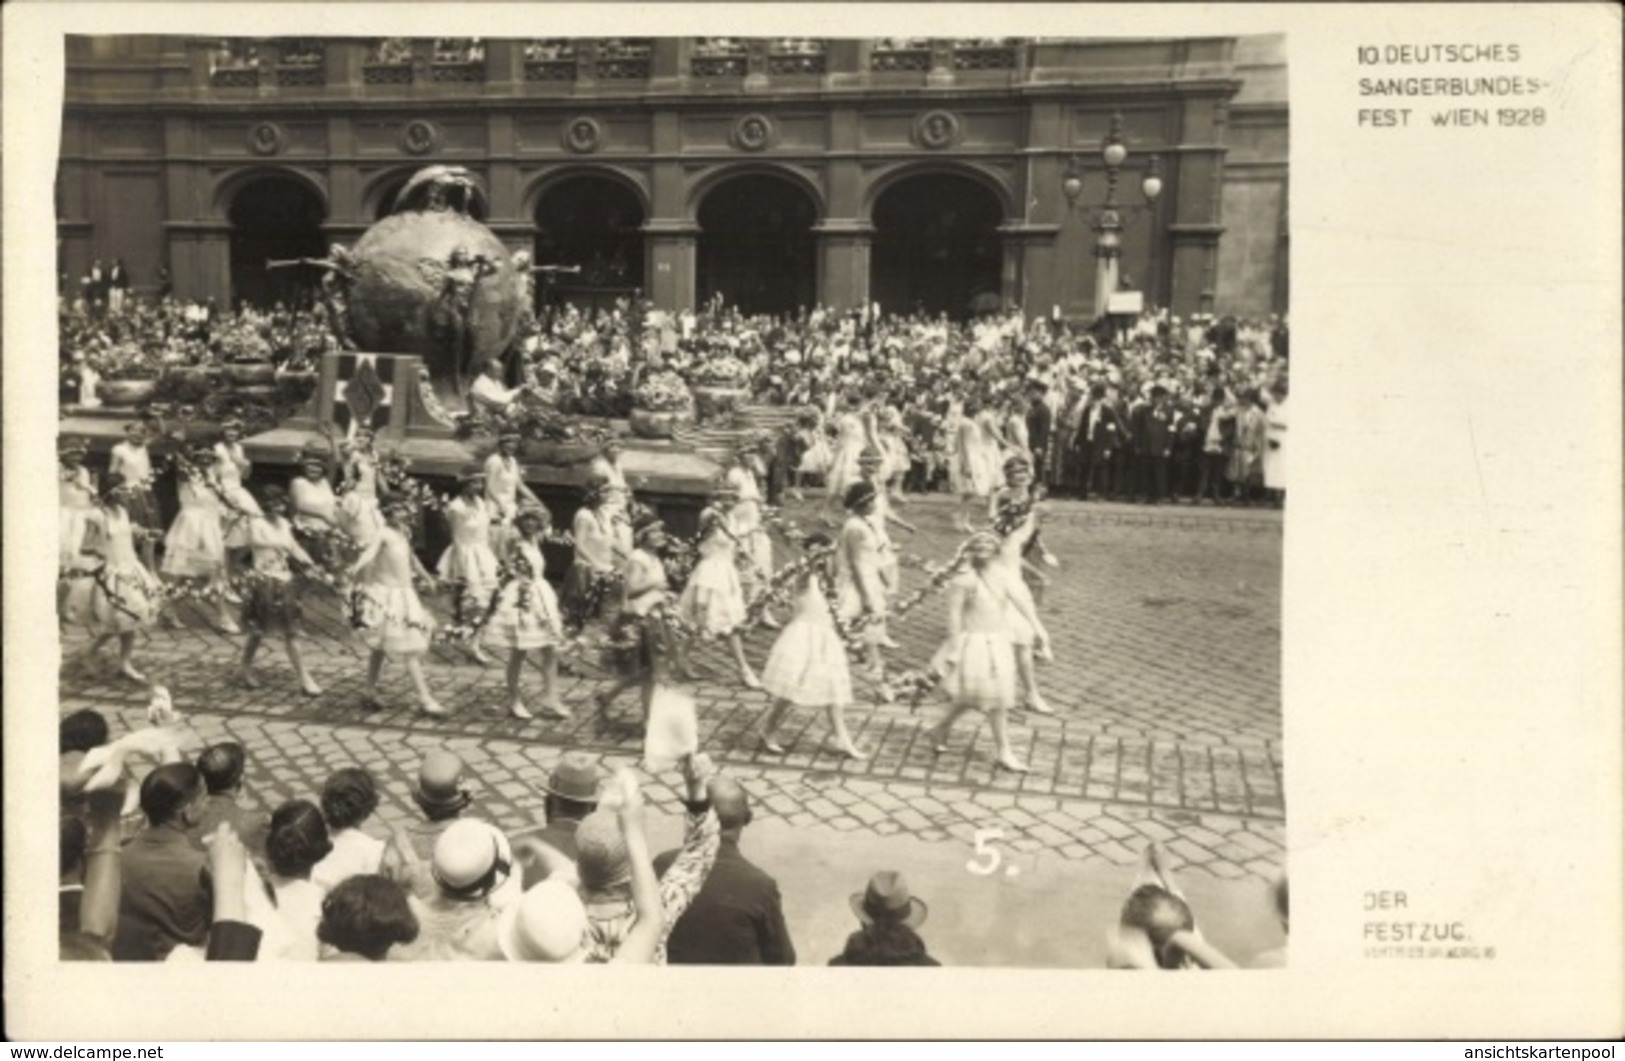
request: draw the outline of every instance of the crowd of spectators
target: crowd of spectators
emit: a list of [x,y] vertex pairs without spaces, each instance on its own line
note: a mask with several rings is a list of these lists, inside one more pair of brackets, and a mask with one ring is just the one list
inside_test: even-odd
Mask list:
[[[267,816],[244,799],[246,752],[233,741],[193,749],[172,717],[111,741],[106,719],[86,708],[61,720],[60,945],[63,960],[486,961],[790,966],[810,960],[831,965],[936,966],[921,930],[930,908],[895,869],[876,872],[850,898],[855,928],[834,955],[798,954],[776,879],[741,850],[754,810],[745,788],[699,753],[681,760],[684,834],[680,847],[656,856],[650,850],[639,783],[629,770],[606,776],[593,755],[567,750],[537,786],[545,793],[544,818],[530,827],[501,829],[483,818],[475,779],[462,758],[435,748],[422,759],[412,791],[419,820],[390,830],[379,821],[380,794],[370,771],[356,764],[336,768],[318,792],[281,802]],[[1107,966],[1115,968],[1220,968],[1234,964],[1203,937],[1190,907],[1153,844],[1119,918],[1105,928]],[[1286,929],[1285,877],[1272,884],[1268,899]],[[1285,951],[1260,953],[1252,965],[1279,966]]]

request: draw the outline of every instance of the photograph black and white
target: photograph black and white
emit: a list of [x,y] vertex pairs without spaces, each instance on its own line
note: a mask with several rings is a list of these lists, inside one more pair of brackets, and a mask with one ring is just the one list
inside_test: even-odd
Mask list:
[[[1280,34],[1199,38],[208,38],[119,35],[69,38],[57,185],[63,957],[155,962],[205,958],[552,961],[1177,969],[1283,964],[1288,923],[1280,688],[1280,589],[1289,385],[1286,39]],[[240,888],[200,888],[204,869]]]

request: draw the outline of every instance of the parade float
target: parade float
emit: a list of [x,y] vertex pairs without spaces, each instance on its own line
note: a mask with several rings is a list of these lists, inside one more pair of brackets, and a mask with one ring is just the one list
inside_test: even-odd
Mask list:
[[475,383],[493,360],[518,384],[519,346],[531,324],[532,268],[528,251],[511,252],[476,216],[484,213],[484,191],[462,167],[432,166],[417,172],[402,188],[392,212],[368,228],[351,247],[334,244],[325,258],[267,262],[268,267],[311,270],[319,280],[319,310],[305,322],[318,323],[329,340],[319,353],[305,347],[278,365],[263,330],[228,322],[204,357],[183,344],[166,374],[163,354],[123,346],[85,359],[104,370],[96,387],[121,404],[111,408],[92,402],[65,403],[61,434],[83,438],[94,452],[109,449],[130,417],[151,409],[189,436],[231,414],[250,428],[245,446],[259,473],[287,478],[307,444],[367,427],[420,477],[449,480],[490,450],[499,431],[520,431],[527,480],[538,493],[572,505],[589,459],[610,438],[626,439],[623,467],[639,489],[683,521],[688,509],[696,510],[717,466],[673,437],[692,417],[692,400],[682,379],[656,374],[641,382],[627,420],[575,415],[530,379],[502,401],[490,401],[476,393]]

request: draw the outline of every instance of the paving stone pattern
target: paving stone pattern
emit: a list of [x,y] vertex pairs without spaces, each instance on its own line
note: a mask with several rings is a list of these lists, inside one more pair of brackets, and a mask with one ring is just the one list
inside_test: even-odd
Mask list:
[[[702,678],[694,687],[703,746],[750,789],[761,812],[802,827],[969,844],[978,828],[999,828],[1012,848],[1130,865],[1148,839],[1162,842],[1184,867],[1223,878],[1268,877],[1280,860],[1284,837],[1279,689],[1281,518],[1269,511],[1052,502],[1042,534],[1061,563],[1040,607],[1054,642],[1055,662],[1040,665],[1039,681],[1057,717],[1018,716],[1017,748],[1034,769],[1026,776],[995,770],[987,722],[963,721],[947,752],[934,756],[921,733],[940,716],[937,702],[880,704],[855,674],[858,703],[849,714],[857,741],[873,753],[865,763],[845,760],[826,748],[822,713],[796,712],[787,755],[764,754],[751,731],[767,697],[738,687],[723,649],[708,647],[697,655]],[[229,682],[240,639],[219,634],[186,605],[180,630],[156,630],[138,649],[137,663],[167,686],[200,740],[237,739],[250,750],[250,792],[269,808],[288,798],[313,795],[331,770],[354,762],[373,771],[387,793],[381,816],[387,824],[416,816],[408,788],[424,750],[449,745],[471,765],[484,814],[509,829],[540,819],[539,785],[564,746],[591,748],[611,767],[637,762],[634,695],[621,701],[624,722],[601,732],[592,718],[591,696],[604,682],[598,668],[583,661],[562,683],[563,699],[577,716],[568,722],[518,722],[505,716],[502,667],[480,667],[454,646],[437,648],[428,668],[431,686],[455,715],[436,720],[413,712],[408,679],[398,665],[385,670],[387,708],[369,709],[360,702],[364,651],[348,637],[335,600],[315,593],[307,596],[309,665],[326,692],[311,700],[299,695],[279,644],[266,643],[256,663],[263,688],[248,691]],[[62,674],[62,710],[97,705],[132,726],[142,724],[146,691],[103,670],[69,663]],[[900,551],[941,559],[957,541],[945,499],[928,497],[897,511],[921,530],[897,535]],[[893,628],[900,666],[925,660],[944,636],[943,602],[930,599]],[[675,773],[652,780],[653,801],[675,805]],[[747,653],[760,665],[774,636],[764,629],[747,637]],[[813,518],[811,502],[792,513],[806,524]],[[905,570],[905,593],[926,576]],[[84,643],[70,633],[67,653]]]

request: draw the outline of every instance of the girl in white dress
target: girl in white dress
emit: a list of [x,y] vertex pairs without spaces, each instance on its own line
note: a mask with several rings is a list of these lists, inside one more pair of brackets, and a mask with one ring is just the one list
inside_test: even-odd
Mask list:
[[[747,603],[752,600],[758,589],[766,585],[771,578],[774,566],[771,536],[762,516],[762,492],[760,486],[759,441],[748,438],[741,441],[731,455],[732,460],[725,473],[727,482],[733,487],[736,499],[728,513],[729,527],[739,545],[744,564],[741,578],[742,590]],[[768,608],[760,612],[760,624],[769,629],[779,629],[780,624]]]
[[572,524],[574,551],[572,563],[563,583],[562,605],[568,628],[577,632],[602,614],[608,590],[626,557],[613,513],[615,502],[612,489],[602,478],[590,478],[586,485],[582,507],[577,511]]
[[338,528],[339,504],[330,479],[328,454],[321,442],[313,440],[305,444],[300,457],[300,475],[291,481],[288,490],[294,531],[309,555],[321,566],[331,566],[335,561],[330,533]]
[[825,430],[821,413],[816,408],[808,407],[797,416],[797,430],[802,438],[803,450],[801,458],[791,477],[789,496],[798,501],[803,500],[802,488],[805,475],[823,476],[827,474],[832,453]]
[[498,449],[487,457],[484,466],[486,499],[492,508],[496,526],[493,531],[492,544],[498,555],[503,555],[513,531],[513,524],[521,499],[536,504],[541,503],[523,481],[523,469],[518,459],[522,436],[517,430],[505,430],[498,436]]
[[80,566],[79,557],[90,518],[95,509],[97,495],[90,471],[83,464],[86,451],[85,443],[75,440],[65,440],[59,447],[59,572],[66,572]]
[[612,439],[603,446],[599,455],[589,463],[588,476],[602,479],[606,485],[605,511],[609,515],[618,545],[618,551],[624,557],[632,552],[632,535],[629,511],[632,495],[622,464],[623,448],[620,442]]
[[835,548],[832,538],[818,533],[804,541],[809,553],[819,557],[802,576],[798,585],[794,615],[775,641],[761,675],[762,684],[774,700],[759,728],[763,749],[778,755],[786,750],[774,737],[791,707],[825,708],[837,749],[847,757],[862,760],[868,756],[853,743],[845,718],[845,709],[854,701],[845,646],[839,635],[824,584],[833,575]]
[[564,633],[557,597],[546,579],[542,542],[551,527],[551,518],[544,506],[527,504],[521,506],[515,520],[517,534],[510,544],[504,572],[484,626],[484,638],[491,646],[508,650],[507,680],[508,710],[515,719],[528,720],[534,717],[525,705],[518,686],[527,652],[540,651],[543,675],[544,716],[562,719],[571,717],[559,702],[557,647],[563,641]]
[[988,433],[983,429],[984,413],[975,399],[967,402],[955,428],[951,477],[957,484],[960,502],[955,521],[956,530],[971,532],[969,512],[991,495],[997,486],[993,476],[993,466],[997,456],[988,454],[991,446]]
[[878,528],[874,516],[879,492],[873,483],[860,480],[849,488],[843,500],[849,514],[838,542],[836,561],[837,613],[842,622],[866,617],[861,633],[868,665],[867,677],[878,684],[884,680],[884,662],[880,648],[889,641],[884,620],[890,609],[884,574],[886,545],[889,540]]
[[[1016,703],[1017,671],[1007,616],[1007,608],[1026,609],[1024,599],[1015,596],[998,564],[1000,541],[996,534],[978,531],[964,547],[970,567],[951,582],[948,600],[948,637],[931,660],[951,705],[945,719],[925,732],[935,752],[943,751],[953,725],[966,711],[979,710],[990,714],[996,745],[997,765],[1018,773],[1029,770],[1014,754],[1008,730],[1008,712]],[[1023,616],[1037,631],[1036,645],[1044,652],[1043,632],[1035,614],[1028,613]]]
[[666,544],[664,525],[656,513],[646,509],[633,519],[634,549],[627,561],[623,600],[619,613],[610,628],[612,643],[606,662],[618,677],[609,689],[594,695],[600,731],[607,725],[609,706],[619,694],[635,685],[640,687],[642,720],[646,725],[656,692],[666,680],[679,649],[659,607],[670,600],[668,577],[660,553]]
[[[444,513],[450,528],[451,542],[439,559],[436,570],[441,581],[450,587],[454,596],[454,619],[460,625],[486,613],[500,578],[500,563],[490,541],[494,515],[484,496],[485,483],[483,471],[476,467],[465,470],[459,480],[460,494],[445,506]],[[491,661],[476,638],[469,646],[472,659],[483,665]]]
[[746,617],[747,609],[741,581],[736,566],[740,543],[730,529],[728,513],[738,497],[728,478],[718,479],[713,492],[713,504],[701,512],[700,518],[698,560],[678,601],[678,614],[688,627],[701,636],[726,638],[738,669],[742,684],[751,689],[761,688],[761,684],[745,656],[740,628]]
[[257,688],[259,683],[252,673],[252,662],[265,636],[280,635],[304,696],[313,697],[322,693],[303,660],[297,640],[304,628],[299,586],[289,566],[290,560],[312,567],[315,562],[297,542],[289,515],[291,508],[287,493],[275,486],[265,488],[261,515],[249,520],[247,539],[250,556],[250,583],[243,610],[243,625],[248,632],[239,665],[239,682],[247,688]]
[[995,532],[1000,538],[1000,547],[996,562],[1011,591],[1006,618],[1014,651],[1023,705],[1034,713],[1048,715],[1056,713],[1046,703],[1038,687],[1035,663],[1035,645],[1047,645],[1048,637],[1041,625],[1030,623],[1024,616],[1037,614],[1037,605],[1027,582],[1028,572],[1041,581],[1044,577],[1026,561],[1028,552],[1035,552],[1051,565],[1056,562],[1037,540],[1038,518],[1032,492],[1033,469],[1026,458],[1017,455],[1007,459],[1003,468],[1008,486],[994,495],[991,514]]
[[358,428],[353,439],[345,443],[342,450],[342,478],[340,486],[339,527],[363,550],[383,528],[384,522],[379,506],[379,460],[374,448],[374,435],[370,428]]
[[349,602],[349,621],[370,651],[364,702],[379,706],[377,683],[386,658],[403,659],[414,686],[422,712],[436,717],[450,714],[431,695],[422,670],[422,657],[428,652],[435,624],[413,587],[414,574],[432,584],[434,579],[414,554],[409,536],[416,509],[409,501],[398,499],[383,505],[384,527],[365,546],[350,570],[354,583]]
[[153,533],[139,534],[137,544],[145,566],[150,571],[156,570],[156,543],[162,531],[158,506],[153,490],[153,468],[148,447],[150,439],[147,423],[135,421],[125,426],[126,438],[112,447],[109,460],[109,472],[120,475],[126,484],[122,492],[126,509],[135,528]]
[[194,448],[179,468],[179,511],[165,538],[165,547],[161,570],[164,575],[187,579],[201,579],[216,598],[218,630],[230,634],[239,633],[240,629],[228,610],[230,599],[223,528],[224,497],[228,496],[216,477],[217,452],[213,447],[200,446]]
[[262,515],[258,503],[244,485],[252,473],[252,466],[241,443],[243,426],[240,420],[231,417],[221,423],[222,439],[215,444],[217,477],[225,498],[229,503],[223,512],[225,546],[228,551],[247,550],[249,527],[253,518]]
[[879,425],[879,448],[884,461],[879,471],[878,479],[885,486],[885,492],[899,504],[906,504],[903,482],[912,465],[901,412],[893,406],[886,406],[880,416]]
[[[876,492],[868,522],[878,541],[877,562],[883,590],[889,603],[901,590],[900,566],[897,551],[890,534],[890,527],[894,525],[913,533],[917,532],[916,526],[891,512],[891,501],[880,480],[886,465],[885,457],[870,449],[860,457],[860,471],[863,481],[874,487]],[[893,649],[901,647],[891,638],[884,622],[871,627],[880,647]]]
[[141,563],[134,538],[135,529],[121,497],[124,480],[116,474],[108,475],[102,487],[98,505],[86,515],[85,549],[101,558],[98,564],[88,555],[80,565],[93,567],[93,573],[72,580],[66,597],[65,614],[89,631],[95,639],[84,652],[84,658],[93,658],[107,642],[116,638],[119,643],[119,673],[132,681],[145,682],[146,677],[131,664],[136,633],[153,625],[159,611],[162,589],[156,577]]
[[859,458],[863,450],[874,444],[875,436],[872,413],[865,406],[861,395],[854,390],[847,393],[844,409],[835,416],[836,439],[826,479],[826,516],[839,505],[848,488],[859,480]]

